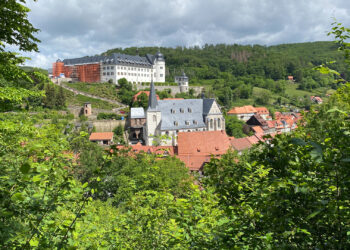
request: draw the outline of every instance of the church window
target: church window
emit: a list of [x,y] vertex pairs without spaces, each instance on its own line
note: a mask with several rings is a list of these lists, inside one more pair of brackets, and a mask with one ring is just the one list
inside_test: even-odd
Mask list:
[[210,127],[212,130],[213,126],[213,119],[210,119]]
[[184,113],[184,109],[182,108],[180,108],[180,112],[183,113]]
[[156,122],[156,115],[153,115],[153,122]]
[[188,112],[191,113],[192,113],[192,109],[190,108],[188,108]]
[[222,127],[221,126],[221,119],[216,120],[218,121],[218,128]]

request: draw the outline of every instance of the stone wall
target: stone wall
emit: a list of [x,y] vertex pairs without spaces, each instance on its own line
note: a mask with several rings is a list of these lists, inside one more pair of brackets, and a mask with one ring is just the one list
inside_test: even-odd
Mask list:
[[[171,89],[171,95],[174,96],[178,93],[182,93],[180,91],[180,87],[178,86],[155,86],[155,89],[159,91],[162,91],[167,89]],[[204,89],[204,87],[198,86],[192,86],[194,87],[189,86],[189,89],[194,89],[195,95],[197,95],[201,94]],[[137,90],[141,90],[149,88],[149,85],[134,84],[133,86],[135,86]]]
[[93,125],[96,129],[96,132],[112,132],[114,128],[115,128],[120,125],[125,126],[125,120],[100,120],[98,121],[93,121]]

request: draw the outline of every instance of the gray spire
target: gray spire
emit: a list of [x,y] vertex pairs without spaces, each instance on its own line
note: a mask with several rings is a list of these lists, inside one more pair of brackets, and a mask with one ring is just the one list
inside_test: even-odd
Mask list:
[[148,106],[149,109],[156,109],[158,103],[157,102],[157,98],[155,89],[154,85],[153,80],[151,81],[150,92]]

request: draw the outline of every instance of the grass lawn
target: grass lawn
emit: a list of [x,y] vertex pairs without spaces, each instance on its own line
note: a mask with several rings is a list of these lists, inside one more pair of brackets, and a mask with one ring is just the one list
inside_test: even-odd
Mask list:
[[113,100],[118,100],[118,96],[117,94],[116,87],[114,84],[106,83],[89,83],[78,82],[74,83],[63,83],[66,85],[77,90],[97,96],[107,98]]
[[66,97],[66,102],[67,106],[82,106],[87,102],[91,103],[93,108],[102,109],[107,109],[105,110],[116,108],[120,106],[113,104],[111,104],[111,103],[96,99],[80,95],[75,95],[70,91],[64,89],[64,90]]

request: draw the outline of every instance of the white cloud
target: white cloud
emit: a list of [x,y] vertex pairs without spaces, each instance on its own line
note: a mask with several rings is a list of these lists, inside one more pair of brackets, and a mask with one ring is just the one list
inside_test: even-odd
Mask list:
[[278,1],[272,0],[168,0],[105,0],[97,1],[75,0],[41,0],[27,4],[33,10],[29,15],[31,22],[42,31],[37,35],[42,41],[39,46],[41,53],[33,56],[33,60],[27,64],[48,68],[58,58],[69,58],[81,56],[98,54],[115,47],[143,46],[184,46],[203,45],[207,43],[232,43],[269,45],[273,44],[325,40],[332,39],[325,35],[330,29],[331,18],[335,17],[346,26],[350,26],[350,1],[340,0],[282,0]]

